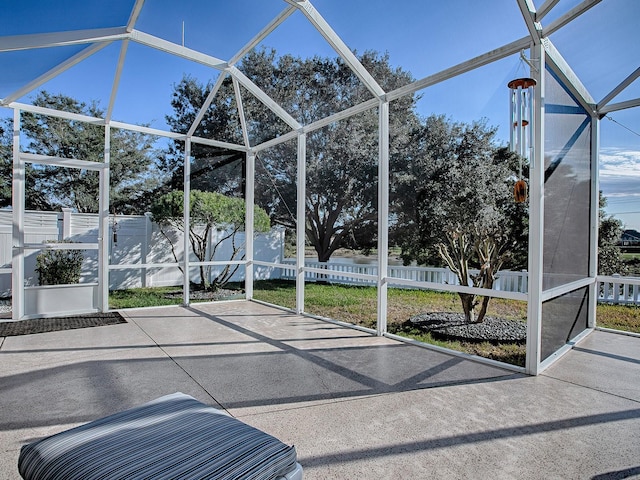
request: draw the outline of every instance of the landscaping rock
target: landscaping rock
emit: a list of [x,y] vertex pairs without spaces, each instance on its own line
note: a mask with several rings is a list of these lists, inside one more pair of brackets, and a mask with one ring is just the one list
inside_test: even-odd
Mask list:
[[430,332],[435,336],[441,338],[477,342],[488,341],[492,343],[526,343],[526,322],[492,317],[485,317],[482,323],[465,323],[464,314],[449,312],[430,312],[417,315],[409,319],[408,323],[415,328]]

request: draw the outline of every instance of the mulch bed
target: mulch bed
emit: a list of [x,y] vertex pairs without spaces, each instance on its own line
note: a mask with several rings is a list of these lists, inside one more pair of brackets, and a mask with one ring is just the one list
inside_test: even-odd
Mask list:
[[105,313],[97,313],[82,315],[25,320],[4,322],[0,323],[0,337],[24,335],[50,332],[74,329],[121,324],[127,321],[117,312],[107,312]]

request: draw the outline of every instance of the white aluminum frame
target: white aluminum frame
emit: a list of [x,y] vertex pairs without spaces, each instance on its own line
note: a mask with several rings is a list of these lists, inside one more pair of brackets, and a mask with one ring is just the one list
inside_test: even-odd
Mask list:
[[[286,141],[297,140],[296,313],[304,313],[304,272],[326,273],[326,270],[305,267],[306,163],[306,134],[377,107],[379,116],[378,189],[378,275],[344,274],[349,277],[374,281],[377,287],[378,320],[375,334],[393,337],[386,332],[387,290],[389,285],[394,285],[478,294],[528,302],[527,349],[527,366],[522,371],[536,375],[560,356],[561,352],[540,363],[542,303],[579,288],[589,287],[591,294],[589,309],[589,328],[594,326],[597,279],[597,241],[599,120],[609,112],[640,106],[640,98],[613,104],[609,103],[640,76],[640,68],[636,69],[597,104],[548,38],[550,34],[562,28],[596,5],[601,0],[586,0],[544,27],[541,22],[560,0],[546,0],[537,12],[532,0],[516,0],[528,32],[527,36],[386,93],[338,35],[308,0],[284,0],[286,7],[227,62],[135,29],[145,0],[136,0],[126,26],[121,27],[30,35],[0,37],[0,52],[74,45],[87,45],[81,51],[0,100],[0,105],[12,108],[14,113],[13,172],[13,266],[14,316],[23,316],[24,250],[35,246],[25,245],[23,232],[25,200],[24,175],[25,162],[32,161],[72,168],[91,168],[100,172],[100,227],[98,243],[90,246],[99,249],[102,310],[108,309],[108,271],[114,269],[181,265],[184,269],[184,304],[189,305],[189,270],[191,266],[233,264],[246,266],[246,299],[253,299],[253,265],[260,265],[291,269],[290,265],[255,261],[253,254],[253,208],[255,184],[255,154]],[[531,74],[538,82],[535,89],[534,152],[531,161],[530,186],[529,294],[496,291],[470,287],[417,282],[388,277],[389,169],[389,103],[519,52],[528,48],[538,69]],[[247,256],[243,261],[220,262],[194,262],[190,260],[188,235],[184,237],[184,258],[178,263],[154,264],[109,265],[105,237],[108,230],[110,135],[111,128],[120,128],[185,142],[184,161],[184,229],[189,227],[190,170],[191,146],[195,143],[244,152],[247,158],[246,207]],[[544,291],[542,287],[544,230],[544,71],[547,63],[592,117],[592,158],[590,261],[588,277]],[[373,98],[307,125],[302,125],[240,71],[235,65],[243,56],[262,41],[297,10],[301,13],[337,53],[372,94]],[[215,84],[186,134],[139,126],[111,120],[130,41],[207,66],[219,73]],[[105,118],[96,118],[23,104],[15,101],[110,44],[120,41],[121,47]],[[20,153],[20,115],[24,111],[90,123],[105,127],[105,150],[103,164]],[[194,136],[195,132],[227,76],[231,76],[243,136],[242,145]],[[292,129],[275,139],[251,146],[243,107],[240,84]],[[49,248],[71,248],[64,244],[50,244]]]

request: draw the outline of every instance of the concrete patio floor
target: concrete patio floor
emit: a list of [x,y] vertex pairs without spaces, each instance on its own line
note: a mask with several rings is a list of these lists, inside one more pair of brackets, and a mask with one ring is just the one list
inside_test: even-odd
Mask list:
[[4,338],[0,338],[0,479],[18,479],[17,458],[22,444],[175,391],[187,393],[295,446],[307,479],[463,478],[476,479],[571,479],[640,478],[640,339],[596,331],[540,377],[528,376],[289,313],[255,303],[241,301],[201,305],[125,311],[126,324]]

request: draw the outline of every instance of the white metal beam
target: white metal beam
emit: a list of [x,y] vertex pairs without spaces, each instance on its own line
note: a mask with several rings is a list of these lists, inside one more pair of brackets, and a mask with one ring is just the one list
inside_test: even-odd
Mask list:
[[236,78],[232,76],[232,80],[235,96],[236,105],[238,112],[242,133],[245,147],[250,147],[250,144],[246,119],[244,111],[241,93],[239,84]]
[[218,141],[195,136],[190,138],[192,143],[195,143],[232,150],[245,152],[248,151],[248,147],[241,145],[234,144],[226,142]]
[[112,88],[108,106],[105,117],[107,124],[111,121],[112,116],[116,98],[119,85],[129,43],[129,40],[124,40],[122,43],[114,77],[114,80],[112,84]]
[[187,135],[192,136],[200,123],[204,117],[215,96],[221,87],[227,74],[222,72],[215,83],[197,114],[193,122],[188,131]]
[[599,208],[599,163],[600,141],[600,119],[595,115],[592,116],[591,131],[591,146],[590,157],[591,167],[590,171],[591,179],[590,223],[589,258],[589,275],[594,281],[589,287],[588,319],[587,328],[595,328],[597,320],[597,305],[599,293],[599,285],[597,281],[598,268]]
[[544,37],[547,37],[553,33],[566,25],[600,2],[602,0],[586,0],[551,23],[543,29],[542,33]]
[[26,153],[20,153],[20,157],[23,162],[27,162],[45,165],[59,166],[66,168],[71,168],[95,171],[100,171],[109,167],[101,162],[97,162],[87,161],[70,158],[66,158],[36,154]]
[[517,2],[529,33],[531,40],[535,44],[539,44],[541,37],[542,26],[536,21],[536,11],[535,6],[531,0],[517,0]]
[[246,171],[245,194],[245,258],[246,262],[245,269],[245,293],[247,301],[253,299],[254,274],[254,268],[253,264],[254,256],[254,225],[255,181],[255,153],[249,153],[246,157]]
[[25,278],[24,259],[24,246],[25,242],[24,231],[25,189],[25,165],[21,158],[20,143],[21,114],[19,109],[14,109],[13,116],[13,155],[12,198],[12,320],[20,320],[24,315],[24,282]]
[[105,125],[105,120],[101,118],[95,117],[53,109],[15,102],[11,102],[8,107],[32,113],[46,115],[58,118],[83,122],[96,125]]
[[553,44],[549,38],[544,38],[542,43],[546,53],[546,62],[561,79],[565,85],[571,92],[585,110],[587,110],[590,114],[595,111],[595,101],[586,88]]
[[[310,133],[332,123],[345,119],[360,113],[374,108],[379,104],[380,100],[376,98],[371,99],[332,115],[302,127],[302,131],[305,133]],[[298,131],[296,130],[267,141],[254,147],[253,150],[258,152],[293,139],[297,137]]]
[[296,223],[296,312],[299,314],[304,312],[305,292],[305,252],[306,230],[306,136],[303,132],[298,134],[297,159],[297,200]]
[[126,27],[126,32],[131,32],[134,28],[139,16],[143,6],[145,0],[137,0],[132,10],[128,21]]
[[99,250],[99,243],[69,243],[47,242],[42,242],[40,243],[24,243],[24,250],[40,250],[44,249],[53,250]]
[[296,130],[297,131],[291,131],[283,135],[277,137],[268,141],[262,143],[252,148],[253,151],[257,153],[259,152],[280,144],[294,139],[298,136],[300,132]]
[[97,52],[111,43],[112,42],[104,42],[91,45],[56,66],[24,86],[5,97],[1,102],[2,106],[8,104],[18,99],[39,87],[53,78],[67,70]]
[[371,99],[324,118],[304,126],[303,129],[305,133],[309,133],[324,127],[330,124],[340,121],[376,107],[380,105],[380,100],[376,98]]
[[256,46],[273,31],[297,9],[293,6],[288,6],[275,18],[243,47],[228,61],[229,65],[234,65],[252,49]]
[[[405,286],[415,288],[434,290],[458,293],[466,293],[475,295],[488,296],[494,298],[500,298],[521,301],[527,301],[527,294],[524,293],[489,289],[451,284],[447,284],[434,282],[418,281],[393,277],[386,277],[386,282],[388,285]],[[376,277],[370,276],[373,281]],[[326,274],[327,270],[322,271]]]
[[111,136],[110,127],[107,123],[104,130],[104,137],[105,141],[103,162],[104,168],[100,171],[99,184],[99,195],[98,199],[99,203],[98,262],[98,277],[100,301],[99,300],[100,311],[105,312],[109,310],[109,271],[108,267],[109,261],[109,228],[110,180]]
[[236,67],[232,65],[229,69],[230,74],[235,78],[252,94],[274,113],[285,122],[293,129],[300,129],[301,125],[273,99],[272,99]]
[[544,224],[544,176],[545,172],[544,157],[545,83],[545,63],[546,59],[545,50],[541,43],[531,47],[531,54],[538,62],[539,68],[538,72],[532,72],[537,82],[534,92],[535,96],[534,107],[534,148],[531,160],[529,180],[529,223],[528,270],[529,274],[527,300],[526,372],[532,375],[536,375],[540,372],[541,352],[542,318],[543,268]]
[[186,140],[187,135],[180,133],[167,131],[144,126],[126,123],[125,122],[115,121],[111,120],[110,123],[111,127],[134,131],[150,135],[159,136],[179,140]]
[[66,46],[79,44],[108,42],[129,38],[129,34],[124,27],[98,29],[69,31],[49,33],[9,36],[0,37],[0,52],[16,51],[43,48]]
[[[545,302],[561,296],[574,291],[591,285],[597,282],[595,277],[587,277],[552,288],[543,291],[542,297],[542,301]],[[596,245],[597,247],[597,240]]]
[[382,88],[360,62],[354,54],[336,33],[310,2],[306,0],[285,0],[289,3],[297,7],[303,13],[316,29],[325,39],[358,77],[363,83],[376,97],[381,98],[385,93]]
[[133,30],[130,34],[132,40],[138,43],[194,62],[220,70],[224,69],[228,66],[226,62],[214,57],[189,48],[185,47],[137,30]]
[[640,76],[640,67],[639,67],[627,77],[598,103],[598,110],[605,106],[614,98],[624,90]]
[[380,101],[378,115],[379,113],[378,140],[379,147],[378,158],[378,266],[377,289],[377,320],[376,329],[378,337],[384,335],[387,331],[387,302],[388,286],[386,279],[388,272],[389,234],[388,230],[389,214],[389,103],[385,101]]
[[428,87],[447,80],[488,64],[517,53],[522,50],[530,47],[531,39],[527,36],[496,49],[461,63],[432,75],[425,77],[407,85],[387,93],[386,98],[390,101],[418,91]]
[[185,144],[183,174],[183,224],[184,228],[183,243],[183,260],[182,264],[183,268],[183,305],[188,306],[190,302],[190,240],[188,232],[190,232],[190,201],[191,185],[190,181],[191,169],[191,138],[187,137]]
[[640,106],[640,98],[630,100],[626,101],[608,105],[598,110],[598,113],[601,117],[609,113],[626,109]]
[[536,21],[540,22],[549,12],[553,7],[558,4],[560,0],[546,0],[537,11],[536,14]]

